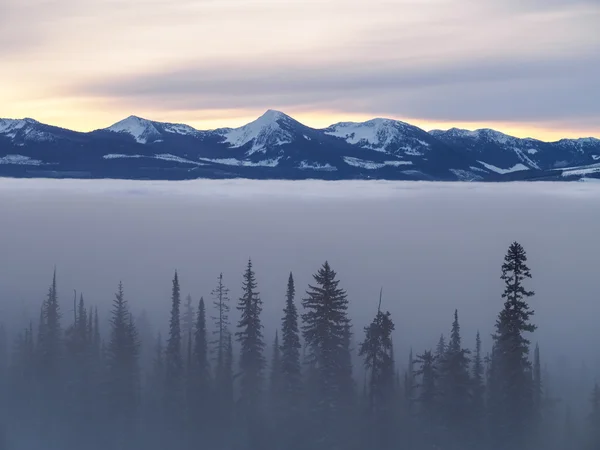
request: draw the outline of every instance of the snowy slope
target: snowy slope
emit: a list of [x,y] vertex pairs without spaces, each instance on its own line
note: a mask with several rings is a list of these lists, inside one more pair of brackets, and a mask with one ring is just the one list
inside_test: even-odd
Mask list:
[[294,120],[280,111],[269,110],[256,120],[238,128],[217,130],[217,133],[222,135],[226,139],[223,141],[232,148],[240,148],[248,145],[247,156],[257,152],[265,152],[268,147],[276,147],[291,143],[293,138],[291,133],[284,126]]
[[153,121],[132,115],[106,128],[88,133],[76,132],[40,123],[32,119],[0,119],[0,176],[29,177],[81,177],[167,179],[214,178],[343,179],[438,180],[451,181],[492,181],[540,179],[575,179],[583,177],[600,177],[600,140],[594,138],[568,139],[552,142],[516,138],[491,129],[469,130],[458,129],[426,131],[402,121],[378,118],[363,122],[341,122],[324,129],[317,129],[306,126],[280,111],[269,110],[255,120],[241,127],[201,131],[187,125]]

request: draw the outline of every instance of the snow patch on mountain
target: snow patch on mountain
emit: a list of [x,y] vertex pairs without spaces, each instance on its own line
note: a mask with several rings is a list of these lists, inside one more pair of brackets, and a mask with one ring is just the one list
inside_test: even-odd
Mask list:
[[337,168],[327,163],[325,164],[321,164],[307,161],[303,161],[299,164],[298,168],[303,169],[323,171],[337,171]]
[[269,110],[266,113],[254,121],[239,128],[231,129],[226,129],[222,132],[225,137],[225,142],[229,144],[231,148],[240,148],[252,142],[252,147],[247,153],[248,156],[257,152],[265,152],[267,147],[279,146],[291,143],[293,139],[292,135],[282,127],[282,122],[292,120],[290,117],[279,111]]
[[156,141],[161,135],[160,133],[152,122],[136,116],[130,116],[114,124],[106,129],[108,131],[128,134],[134,138],[137,143],[144,144]]
[[386,166],[391,166],[398,167],[404,165],[412,165],[412,161],[392,161],[376,162],[364,160],[358,158],[350,157],[343,157],[344,162],[350,166],[362,168],[370,170],[380,169]]
[[277,167],[281,158],[277,158],[265,160],[260,161],[256,162],[244,160],[240,160],[233,158],[221,158],[215,159],[201,158],[202,161],[234,166],[255,167]]
[[44,141],[51,141],[55,138],[51,133],[39,129],[40,123],[30,118],[16,120],[12,119],[0,119],[0,135],[3,135],[11,139],[15,139],[18,135],[22,136],[24,140],[29,141],[43,142]]
[[[403,122],[387,119],[377,118],[362,123],[352,122],[343,122],[335,124],[324,130],[325,134],[341,138],[351,144],[374,150],[385,151],[386,147],[398,140],[401,135],[401,130],[411,126]],[[419,141],[428,147],[429,143]]]
[[10,154],[0,158],[0,164],[26,165],[38,166],[45,164],[41,160],[33,159],[27,156],[20,155],[16,154]]
[[501,174],[506,174],[515,172],[519,171],[530,170],[530,168],[520,163],[515,165],[512,167],[507,169],[503,169],[487,163],[480,161],[478,161],[480,164],[489,170],[496,173]]

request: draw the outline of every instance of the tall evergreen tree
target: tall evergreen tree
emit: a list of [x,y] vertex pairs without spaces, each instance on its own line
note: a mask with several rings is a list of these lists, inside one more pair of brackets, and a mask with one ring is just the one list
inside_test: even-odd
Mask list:
[[[533,378],[533,406],[534,424],[538,427],[540,426],[542,418],[542,410],[543,406],[542,402],[543,396],[543,387],[539,345],[537,343],[534,351],[533,372],[532,374]],[[539,427],[536,431],[540,432]]]
[[263,352],[265,347],[260,316],[262,309],[262,302],[259,295],[251,260],[249,260],[243,277],[242,290],[242,296],[239,300],[237,308],[240,312],[240,318],[237,328],[236,337],[241,346],[239,363],[240,371],[240,404],[243,412],[252,415],[256,414],[256,410],[261,396],[265,363]]
[[317,285],[309,285],[307,296],[302,302],[305,311],[302,315],[303,324],[302,332],[309,351],[309,363],[314,367],[316,376],[314,397],[315,401],[315,419],[319,428],[317,437],[325,446],[330,445],[335,446],[339,445],[338,424],[336,422],[348,400],[345,396],[347,387],[353,384],[347,369],[347,361],[349,349],[349,320],[347,316],[348,302],[346,292],[339,287],[339,281],[327,261],[314,276]]
[[233,356],[229,357],[229,352],[233,350],[229,344],[231,337],[229,329],[229,289],[224,286],[223,279],[223,274],[221,273],[218,278],[217,286],[211,293],[213,297],[213,304],[216,310],[216,315],[212,317],[215,323],[215,330],[212,332],[217,336],[213,342],[214,346],[215,360],[215,369],[214,384],[216,397],[215,401],[217,405],[217,415],[222,425],[226,425],[225,421],[229,418],[231,410],[232,388],[230,385],[232,382],[232,367],[231,367]]
[[41,368],[40,375],[44,380],[58,382],[58,372],[61,366],[62,351],[63,339],[61,325],[61,315],[58,301],[57,288],[56,270],[54,270],[53,278],[48,294],[47,298],[42,307],[39,329],[38,350],[40,357]]
[[210,386],[210,365],[208,355],[208,346],[206,320],[206,313],[204,299],[201,297],[199,302],[194,333],[194,353],[196,368],[198,382],[202,399],[206,402]]
[[275,336],[272,349],[272,355],[270,369],[270,391],[271,397],[274,401],[272,404],[274,408],[275,402],[280,403],[282,398],[282,381],[281,352],[279,344],[278,330],[276,330]]
[[293,276],[291,272],[288,279],[284,315],[282,321],[281,367],[282,377],[282,395],[286,404],[291,406],[292,408],[297,407],[298,403],[301,386],[300,350],[301,348],[298,323],[298,314],[296,306],[294,302],[295,294],[295,289]]
[[482,344],[479,330],[477,331],[476,338],[475,353],[473,358],[472,377],[472,407],[473,423],[472,427],[474,434],[475,445],[483,446],[485,435],[485,384],[484,363],[482,355]]
[[416,356],[417,369],[414,374],[419,378],[419,382],[416,384],[417,392],[416,402],[418,406],[418,413],[421,435],[421,444],[424,449],[431,448],[439,448],[441,438],[440,399],[440,395],[438,383],[439,379],[436,357],[432,351],[428,350],[421,354]]
[[110,322],[111,327],[110,338],[107,349],[108,377],[108,417],[112,420],[114,436],[116,440],[113,444],[116,449],[129,445],[138,406],[138,398],[139,378],[138,365],[139,343],[136,336],[135,327],[128,307],[128,303],[124,296],[123,286],[120,281],[113,303]]
[[395,385],[395,370],[393,356],[392,334],[394,327],[390,312],[382,313],[381,308],[381,295],[380,297],[380,305],[377,313],[371,324],[365,328],[365,338],[359,348],[359,356],[364,357],[364,365],[368,376],[367,389],[369,414],[371,420],[368,427],[371,431],[369,441],[377,448],[381,449],[392,448],[394,444],[393,434],[395,417],[393,410],[395,395],[394,391]]
[[492,383],[490,390],[492,396],[490,405],[492,440],[499,449],[510,448],[516,450],[522,450],[530,438],[529,433],[531,429],[533,400],[532,395],[531,364],[528,357],[530,343],[524,334],[535,331],[536,326],[529,321],[534,312],[530,308],[526,300],[534,295],[534,291],[525,290],[524,281],[531,278],[525,250],[519,243],[514,242],[510,246],[504,259],[501,278],[506,285],[502,297],[505,301],[496,323],[496,332],[494,336],[493,370]]
[[167,342],[165,357],[165,397],[167,412],[167,416],[172,420],[174,425],[180,425],[180,415],[183,405],[183,373],[182,342],[180,319],[180,288],[177,270],[172,281],[171,312],[169,327],[169,336]]
[[[192,297],[188,294],[186,297],[183,310],[181,322],[182,336],[186,337],[190,335],[194,336],[194,328],[196,320],[194,309],[192,302]],[[187,355],[189,350],[188,345],[187,339],[185,339],[183,345],[183,355]]]
[[457,448],[461,449],[468,445],[472,427],[471,381],[469,371],[470,362],[468,357],[469,351],[463,348],[461,338],[457,310],[455,310],[450,337],[443,359],[440,365],[440,387],[442,412],[447,444],[448,448]]

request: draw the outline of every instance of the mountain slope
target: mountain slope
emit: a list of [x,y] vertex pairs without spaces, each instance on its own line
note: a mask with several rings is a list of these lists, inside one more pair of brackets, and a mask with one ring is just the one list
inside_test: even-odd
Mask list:
[[182,124],[157,122],[134,116],[130,116],[106,128],[86,133],[72,131],[40,123],[32,119],[0,119],[0,176],[154,179],[230,178],[237,177],[264,179],[383,179],[396,180],[489,181],[557,179],[572,180],[584,177],[600,177],[600,139],[587,138],[549,143],[533,139],[520,139],[487,129],[471,131],[455,129],[428,132],[404,122],[379,118],[360,123],[341,122],[322,129],[311,128],[278,111],[269,110],[257,119],[241,127],[204,131]]

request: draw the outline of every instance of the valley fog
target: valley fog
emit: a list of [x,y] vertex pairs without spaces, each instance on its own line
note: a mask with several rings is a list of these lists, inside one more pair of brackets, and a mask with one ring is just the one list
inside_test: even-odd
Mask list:
[[[599,339],[600,257],[600,183],[461,184],[381,182],[325,182],[231,181],[155,182],[40,180],[4,180],[0,180],[0,281],[1,314],[11,333],[25,326],[30,317],[36,317],[56,266],[63,321],[70,321],[74,288],[99,309],[101,320],[105,321],[119,281],[123,281],[125,294],[135,315],[146,309],[155,330],[167,331],[173,271],[178,270],[183,298],[190,293],[195,303],[204,295],[208,316],[213,315],[211,292],[221,271],[232,301],[231,322],[234,327],[239,317],[234,307],[241,292],[242,273],[251,256],[264,308],[265,339],[269,347],[282,315],[287,278],[291,270],[295,276],[298,305],[319,266],[327,259],[348,293],[355,343],[363,339],[363,330],[377,311],[379,291],[383,287],[383,309],[390,311],[395,323],[394,342],[399,366],[405,366],[411,346],[417,352],[435,346],[440,332],[449,333],[455,307],[459,312],[464,345],[473,349],[477,329],[481,331],[484,352],[489,351],[495,319],[503,304],[500,270],[507,247],[515,240],[525,247],[533,278],[526,285],[536,293],[530,302],[535,314],[532,321],[539,326],[531,340],[540,344],[543,360],[556,379],[569,368],[577,372],[585,361],[590,384],[600,366],[593,345]],[[586,385],[581,398],[585,403],[590,386]]]

